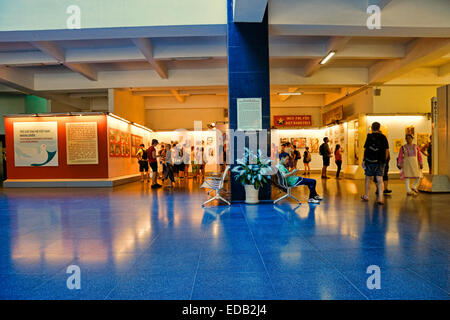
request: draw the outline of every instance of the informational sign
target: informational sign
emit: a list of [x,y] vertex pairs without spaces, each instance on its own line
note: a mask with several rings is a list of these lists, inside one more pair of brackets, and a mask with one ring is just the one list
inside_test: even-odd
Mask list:
[[252,130],[262,130],[262,98],[237,98],[237,130],[241,131]]
[[130,147],[130,134],[120,130],[109,128],[109,157],[130,157],[131,148]]
[[279,116],[274,116],[274,126],[277,128],[296,128],[308,126],[312,126],[312,116],[310,115],[291,115],[281,116],[277,115]]
[[17,167],[31,167],[54,166],[58,166],[58,151],[57,128],[57,122],[39,122],[14,122],[13,126],[14,136],[14,165]]
[[323,125],[327,126],[326,125],[332,124],[339,120],[342,120],[343,118],[343,106],[339,106],[326,112],[322,114],[323,124]]
[[98,145],[97,122],[74,122],[70,123],[66,123],[66,139],[67,161],[68,166],[69,165],[98,164]]

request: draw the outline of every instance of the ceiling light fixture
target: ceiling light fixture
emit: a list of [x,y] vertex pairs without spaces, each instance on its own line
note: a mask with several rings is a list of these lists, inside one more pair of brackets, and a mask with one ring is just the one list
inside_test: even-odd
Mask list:
[[333,51],[330,51],[328,54],[320,63],[322,65],[326,64],[335,54],[337,52]]
[[288,96],[295,95],[293,96],[298,95],[296,96],[301,95],[302,95],[302,92],[291,92],[293,93],[288,92],[286,93],[278,93],[278,95],[284,96]]

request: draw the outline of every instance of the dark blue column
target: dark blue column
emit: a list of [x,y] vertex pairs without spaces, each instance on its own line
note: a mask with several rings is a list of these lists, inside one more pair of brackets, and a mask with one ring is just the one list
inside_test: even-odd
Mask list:
[[[258,135],[258,141],[262,138],[267,139],[266,150],[261,150],[270,158],[270,84],[269,61],[268,24],[267,8],[263,21],[260,23],[233,23],[233,0],[227,0],[228,9],[227,36],[228,66],[229,119],[229,129],[237,130],[237,98],[262,98],[262,128],[267,130],[267,136],[262,137],[260,132]],[[232,177],[231,182],[231,192],[233,201],[240,201],[245,199],[245,192],[243,186]],[[259,194],[260,200],[269,200],[271,197],[271,189],[269,184],[265,188],[261,189]],[[234,158],[239,154],[236,149],[238,144],[234,143]]]

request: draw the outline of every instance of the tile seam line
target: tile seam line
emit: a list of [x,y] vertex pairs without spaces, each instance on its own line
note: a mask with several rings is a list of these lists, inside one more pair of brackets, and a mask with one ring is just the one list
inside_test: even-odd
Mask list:
[[[108,298],[111,294],[117,287],[119,283],[122,280],[118,280],[114,286],[109,291],[105,296],[103,299],[103,300],[107,300]],[[148,247],[147,248],[151,247],[152,244],[158,239],[159,235],[158,233],[151,241]],[[140,253],[136,259],[136,262],[142,257],[144,253],[142,252]],[[131,270],[135,264],[135,263],[134,263],[127,271]]]
[[[306,238],[296,229],[295,230],[295,231],[302,239],[306,241],[315,249],[322,259],[326,262],[340,275],[355,289],[367,300],[370,300],[362,291],[358,289],[356,285],[351,281],[336,267],[323,255],[322,251],[318,248]],[[280,215],[282,218],[288,222],[290,226],[292,226],[291,222],[283,216],[277,211],[276,214]]]
[[272,289],[275,294],[276,298],[276,299],[273,300],[277,300],[279,299],[279,295],[273,284],[273,282],[263,258],[255,239],[251,228],[248,222],[246,214],[244,212],[242,204],[239,204],[243,216],[244,216],[247,227],[248,227],[252,238],[262,263]]
[[[197,276],[199,268],[202,255],[204,250],[204,246],[203,245],[200,251],[196,268],[193,281],[189,298],[189,300],[192,300],[194,290],[196,281],[197,281]],[[207,231],[203,230],[202,240],[202,244],[205,241],[206,237],[206,232]],[[208,222],[210,221],[211,217],[208,217]]]
[[450,295],[450,292],[447,291],[439,286],[435,284],[429,280],[422,276],[418,273],[409,267],[405,267],[404,269],[408,272],[409,272],[415,275],[426,282],[427,283],[434,288],[436,288],[440,290],[445,293],[445,294]]

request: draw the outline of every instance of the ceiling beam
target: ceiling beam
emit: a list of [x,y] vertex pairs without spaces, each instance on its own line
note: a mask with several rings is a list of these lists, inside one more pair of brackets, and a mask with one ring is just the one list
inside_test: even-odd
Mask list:
[[73,63],[67,63],[66,61],[65,66],[71,70],[80,74],[89,79],[89,80],[96,81],[98,80],[98,74],[96,70],[90,65],[89,64]]
[[[148,61],[136,46],[128,47],[94,48],[75,48],[65,50],[65,63],[102,63],[121,62]],[[178,45],[173,42],[159,39],[157,43],[161,43],[153,51],[155,60],[163,59],[184,58],[205,56],[226,59],[226,43],[214,42],[204,44],[200,41],[188,41],[194,45],[188,48],[184,45]],[[327,53],[325,43],[302,43],[297,40],[276,38],[270,40],[270,59],[322,59]],[[334,59],[392,59],[405,57],[405,48],[402,44],[364,43],[349,43],[335,55]],[[37,51],[12,51],[0,52],[0,65],[17,66],[25,66],[56,65],[62,63],[43,52]]]
[[52,58],[61,63],[65,62],[65,50],[53,42],[49,41],[35,41],[30,43],[32,44],[32,45],[48,56]]
[[328,41],[325,55],[321,58],[317,59],[313,59],[308,62],[304,68],[304,72],[303,76],[305,77],[309,77],[313,75],[316,71],[320,69],[321,65],[320,63],[321,61],[329,52],[334,51],[338,51],[344,48],[347,43],[351,40],[351,37],[342,37],[338,36],[340,37],[331,37]]
[[449,74],[450,74],[450,62],[448,62],[448,63],[438,68],[438,75],[439,77],[443,77]]
[[6,85],[24,93],[32,93],[34,89],[34,78],[33,74],[27,72],[14,67],[2,66],[0,64],[0,81],[6,84]]
[[42,52],[54,59],[68,68],[73,71],[82,75],[88,79],[94,81],[98,79],[97,71],[93,69],[90,65],[86,64],[70,63],[66,61],[66,53],[64,49],[53,42],[49,41],[34,41],[30,43]]
[[447,54],[450,50],[450,39],[446,38],[439,39],[439,38],[423,38],[412,41],[408,46],[405,58],[379,62],[369,68],[369,83],[373,85],[378,85],[393,79],[411,71],[416,68],[420,67],[436,60]]
[[184,95],[180,95],[178,91],[179,90],[171,90],[171,92],[180,103],[184,103],[185,101],[186,96]]
[[153,48],[150,40],[146,38],[140,38],[136,39],[132,39],[133,42],[136,46],[138,48],[155,70],[162,79],[166,79],[168,78],[168,74],[167,69],[163,63],[159,61],[156,61],[153,55]]

